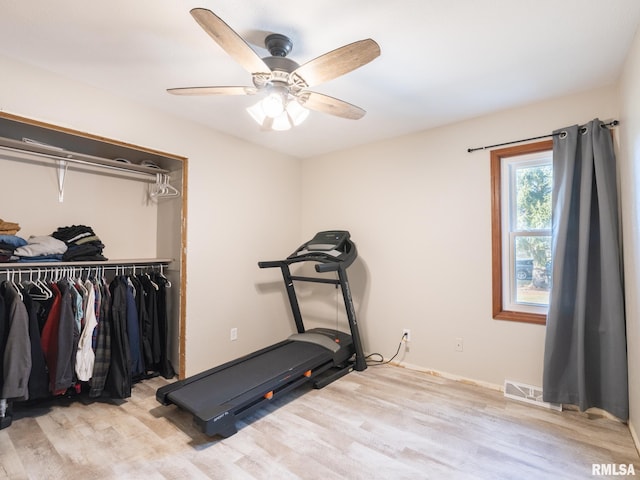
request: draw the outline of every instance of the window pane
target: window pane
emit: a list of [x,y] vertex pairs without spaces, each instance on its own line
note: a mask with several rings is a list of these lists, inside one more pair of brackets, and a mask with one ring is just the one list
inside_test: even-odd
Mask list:
[[493,317],[497,319],[540,324],[545,325],[548,308],[550,266],[548,259],[550,254],[553,141],[547,140],[540,142],[518,145],[491,151],[492,219],[492,297]]
[[515,239],[515,252],[514,277],[516,282],[515,297],[515,303],[541,305],[549,306],[549,293],[551,270],[551,235],[518,235]]
[[524,230],[551,229],[551,206],[552,184],[552,168],[550,164],[544,165],[539,165],[529,166],[517,167],[515,180],[516,184],[516,222],[515,229],[520,231]]

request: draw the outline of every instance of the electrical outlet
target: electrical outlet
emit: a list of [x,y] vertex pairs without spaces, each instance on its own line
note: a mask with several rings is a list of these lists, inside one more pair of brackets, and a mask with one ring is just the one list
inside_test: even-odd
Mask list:
[[403,338],[405,342],[410,342],[411,340],[411,336],[410,329],[405,328],[404,330],[403,328]]
[[455,351],[462,352],[463,350],[463,338],[458,337],[458,338],[455,339]]
[[230,333],[230,340],[232,341],[236,341],[238,337],[238,329],[234,327],[235,328],[231,328]]

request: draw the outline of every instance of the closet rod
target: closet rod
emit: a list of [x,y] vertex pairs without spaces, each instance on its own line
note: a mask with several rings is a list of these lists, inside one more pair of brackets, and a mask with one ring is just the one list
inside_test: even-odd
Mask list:
[[46,145],[42,144],[28,143],[4,137],[0,137],[0,150],[21,155],[32,155],[41,159],[54,160],[58,162],[69,162],[118,171],[123,173],[149,177],[149,181],[155,181],[158,173],[169,174],[168,170],[120,162],[118,161],[70,151],[56,147]]

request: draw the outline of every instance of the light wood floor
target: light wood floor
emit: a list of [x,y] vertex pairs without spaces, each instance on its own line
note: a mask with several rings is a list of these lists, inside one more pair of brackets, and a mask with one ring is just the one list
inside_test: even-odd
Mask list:
[[239,423],[239,433],[227,439],[205,437],[191,424],[191,416],[173,406],[163,407],[155,401],[155,390],[168,382],[159,377],[134,386],[133,397],[123,402],[81,401],[59,401],[18,413],[11,427],[0,431],[0,478],[19,479],[232,479],[512,479],[591,479],[592,463],[633,464],[640,475],[640,460],[626,426],[608,418],[571,411],[560,413],[506,399],[498,392],[393,366],[377,366],[360,373],[354,372],[321,390],[306,390],[297,392]]

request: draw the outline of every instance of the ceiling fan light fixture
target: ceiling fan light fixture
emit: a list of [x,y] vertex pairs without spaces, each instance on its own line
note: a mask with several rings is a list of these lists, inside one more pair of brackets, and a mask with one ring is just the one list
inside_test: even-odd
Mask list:
[[284,112],[285,108],[285,101],[282,94],[278,92],[270,92],[260,103],[261,107],[265,115],[271,118],[276,118]]
[[262,100],[252,105],[246,109],[250,115],[259,125],[263,125],[264,122],[267,117],[262,107]]
[[272,117],[266,115],[263,105],[264,99],[246,109],[252,118],[265,130],[275,130],[280,131],[289,130],[292,126],[292,122],[289,121],[287,112],[283,110],[279,115]]
[[286,109],[287,114],[294,126],[298,126],[307,118],[309,114],[309,110],[305,108],[293,97],[287,104]]
[[275,116],[271,116],[266,113],[266,109],[264,103],[269,100],[268,96],[255,104],[247,108],[247,111],[258,124],[267,129],[279,131],[283,131],[288,130],[295,126],[299,125],[306,119],[309,114],[309,110],[301,106],[295,98],[287,95],[286,105],[279,114]]
[[271,118],[275,118],[282,114],[285,110],[288,98],[288,91],[285,86],[275,85],[268,86],[267,94],[261,101],[260,103],[265,115]]
[[285,110],[280,116],[274,118],[271,127],[272,130],[279,131],[283,131],[290,130],[293,126]]

